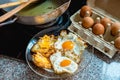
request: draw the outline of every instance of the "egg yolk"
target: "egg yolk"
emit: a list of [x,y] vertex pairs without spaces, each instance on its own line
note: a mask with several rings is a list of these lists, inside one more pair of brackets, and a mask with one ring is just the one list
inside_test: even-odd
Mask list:
[[61,67],[65,67],[71,64],[71,61],[69,60],[63,60],[60,64]]
[[73,49],[74,45],[72,41],[65,41],[62,45],[63,49],[69,50]]

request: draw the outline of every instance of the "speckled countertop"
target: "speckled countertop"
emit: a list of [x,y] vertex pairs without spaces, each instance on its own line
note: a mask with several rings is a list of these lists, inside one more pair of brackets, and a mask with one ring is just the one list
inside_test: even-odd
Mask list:
[[[110,59],[102,53],[96,50],[95,51],[91,56],[92,56],[92,60],[87,67],[76,75],[72,77],[64,79],[62,80],[120,80],[120,53],[116,54],[112,59]],[[31,70],[26,63],[26,62],[21,60],[9,57],[2,55],[0,55],[0,80],[49,80],[47,79],[37,75],[32,71]]]

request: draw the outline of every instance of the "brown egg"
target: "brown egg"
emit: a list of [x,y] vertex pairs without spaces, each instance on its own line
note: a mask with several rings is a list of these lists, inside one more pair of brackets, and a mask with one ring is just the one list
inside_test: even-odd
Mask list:
[[[80,15],[82,18],[86,16],[86,12],[88,11],[90,16],[92,15],[92,11],[90,7],[86,5],[82,7],[80,11]],[[88,15],[88,14],[87,13],[87,15]]]
[[104,34],[105,29],[103,25],[99,23],[98,23],[94,25],[92,29],[92,32],[97,35],[98,35]]
[[115,39],[114,44],[116,48],[120,49],[120,37],[119,37]]
[[90,17],[84,17],[82,20],[82,25],[83,27],[88,29],[89,28],[93,26],[94,22],[94,20]]
[[111,20],[108,18],[105,17],[101,19],[100,23],[106,28],[107,27],[107,23],[111,23]]
[[112,24],[111,27],[111,33],[114,37],[115,36],[117,35],[119,30],[120,30],[120,23],[118,22],[116,22]]

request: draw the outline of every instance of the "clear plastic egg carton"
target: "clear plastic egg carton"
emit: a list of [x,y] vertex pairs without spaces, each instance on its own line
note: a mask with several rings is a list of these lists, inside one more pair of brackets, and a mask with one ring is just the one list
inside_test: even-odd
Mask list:
[[[80,10],[79,10],[71,16],[70,19],[72,22],[71,26],[67,29],[77,34],[87,42],[94,47],[106,55],[110,58],[112,58],[115,54],[116,53],[120,51],[120,50],[117,49],[114,45],[114,41],[116,37],[115,37],[111,35],[109,27],[106,28],[108,29],[106,29],[104,34],[102,35],[96,35],[92,32],[92,28],[87,29],[85,28],[81,25],[82,21],[82,18],[80,16]],[[95,11],[97,10],[92,9],[92,11],[93,13],[91,17],[94,19],[95,22],[97,18],[101,18],[105,17],[110,18],[112,22],[116,22],[117,20],[108,16],[109,15],[105,15],[98,12]]]

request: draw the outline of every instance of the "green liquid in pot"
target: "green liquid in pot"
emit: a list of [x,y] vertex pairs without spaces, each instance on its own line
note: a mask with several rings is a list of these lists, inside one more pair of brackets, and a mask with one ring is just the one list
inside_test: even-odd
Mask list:
[[45,0],[45,1],[41,3],[42,2],[37,1],[39,2],[33,3],[22,10],[17,14],[19,14],[25,16],[33,16],[42,15],[51,11],[52,11],[61,5],[62,4],[57,3],[56,0]]

